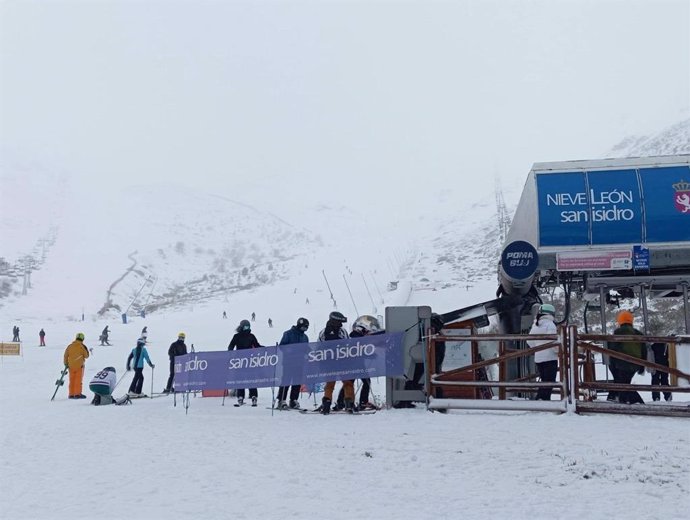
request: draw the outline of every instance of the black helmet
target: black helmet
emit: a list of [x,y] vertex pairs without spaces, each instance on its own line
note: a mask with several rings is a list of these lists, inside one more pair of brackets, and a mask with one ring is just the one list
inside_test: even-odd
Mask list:
[[309,327],[309,323],[308,319],[301,317],[297,320],[296,327],[301,330],[306,331]]
[[116,372],[115,368],[110,366],[104,369],[104,371]]
[[334,311],[329,314],[329,320],[337,321],[342,323],[346,323],[347,319],[341,312],[337,311]]
[[251,325],[249,321],[245,319],[246,320],[242,320],[236,330],[238,332],[246,331],[250,331],[251,329]]
[[431,325],[437,332],[441,330],[443,328],[444,322],[443,318],[438,314],[436,313],[432,313],[431,315],[430,322],[431,320]]

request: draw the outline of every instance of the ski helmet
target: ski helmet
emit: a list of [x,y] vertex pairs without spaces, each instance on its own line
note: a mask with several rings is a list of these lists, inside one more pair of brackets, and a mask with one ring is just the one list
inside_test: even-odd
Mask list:
[[76,340],[83,341],[85,337],[83,333],[82,334],[81,332],[76,334]]
[[186,337],[186,334],[184,332],[180,332],[178,335],[178,339],[183,339],[183,341]]
[[618,324],[619,325],[628,324],[632,325],[634,321],[634,317],[632,313],[627,310],[623,310],[618,313],[616,320]]
[[549,304],[542,304],[539,309],[539,314],[548,314],[554,316],[555,316],[555,309],[553,305]]
[[116,372],[115,368],[110,366],[104,369],[104,371]]
[[334,311],[329,314],[329,320],[338,321],[336,322],[346,323],[347,319],[341,312],[337,311]]
[[304,332],[309,329],[309,322],[306,318],[300,317],[297,321],[296,325],[298,329],[299,329]]
[[237,332],[248,331],[252,330],[251,329],[251,325],[249,321],[245,319],[246,320],[242,320],[237,328]]
[[382,330],[378,319],[373,316],[369,315],[362,315],[355,320],[353,324],[352,331],[358,331],[365,334],[371,334],[379,332]]

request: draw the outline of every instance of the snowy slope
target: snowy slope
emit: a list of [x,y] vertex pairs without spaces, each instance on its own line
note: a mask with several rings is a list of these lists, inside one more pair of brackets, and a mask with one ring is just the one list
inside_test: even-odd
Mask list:
[[686,154],[690,153],[690,119],[686,119],[668,127],[653,135],[649,136],[629,136],[613,147],[604,157],[639,157],[663,155],[667,155]]

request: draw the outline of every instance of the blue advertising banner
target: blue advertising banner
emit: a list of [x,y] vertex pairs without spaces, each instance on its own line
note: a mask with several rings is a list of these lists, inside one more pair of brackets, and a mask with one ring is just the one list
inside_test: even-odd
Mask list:
[[336,341],[296,344],[232,351],[210,352],[197,352],[175,358],[175,373],[174,384],[176,391],[212,389],[254,388],[303,384],[311,385],[323,382],[371,377],[401,375],[404,371],[402,352],[402,332],[367,336]]
[[539,246],[571,246],[604,245],[690,241],[690,168],[686,166],[665,167],[621,170],[582,171],[540,174],[536,174],[539,222]]

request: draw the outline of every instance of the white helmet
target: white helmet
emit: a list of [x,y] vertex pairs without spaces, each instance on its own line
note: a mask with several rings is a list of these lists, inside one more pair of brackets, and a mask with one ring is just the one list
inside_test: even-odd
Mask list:
[[370,334],[380,332],[382,328],[377,318],[370,315],[364,315],[359,317],[354,321],[352,329],[354,331],[358,330],[363,333]]

